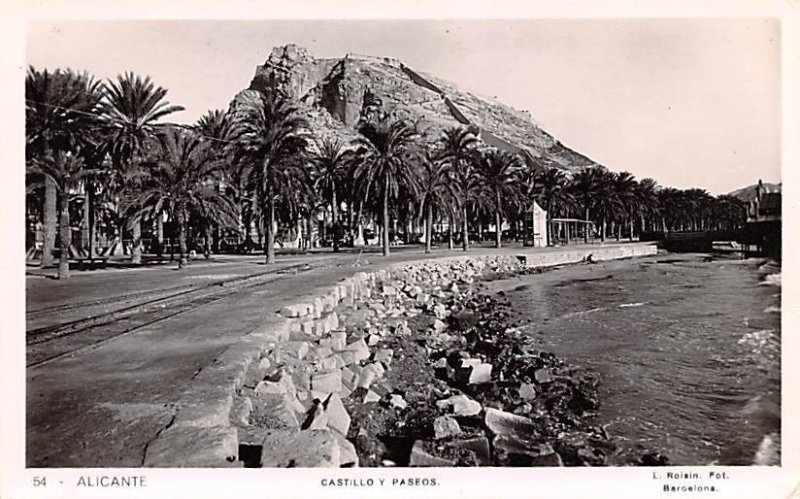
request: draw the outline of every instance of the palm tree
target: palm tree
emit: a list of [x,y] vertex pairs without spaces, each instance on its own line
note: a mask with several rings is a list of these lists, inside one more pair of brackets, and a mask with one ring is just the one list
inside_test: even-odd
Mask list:
[[597,179],[596,188],[596,193],[593,205],[596,215],[600,217],[601,227],[601,241],[604,242],[607,234],[608,221],[615,219],[623,208],[623,202],[619,196],[615,185],[616,175],[612,172],[605,169],[600,169]]
[[640,234],[646,231],[646,225],[645,223],[646,217],[653,217],[657,212],[657,198],[658,184],[653,178],[643,178],[638,184],[635,190],[635,194],[637,201],[638,212],[640,219]]
[[293,190],[309,191],[311,183],[311,177],[304,163],[308,145],[306,137],[307,122],[301,115],[298,108],[286,97],[255,91],[244,94],[243,99],[234,108],[232,116],[234,135],[241,148],[245,166],[242,173],[255,197],[256,206],[264,216],[266,228],[265,260],[268,265],[275,261],[275,241],[276,201],[280,195],[288,202],[294,201]]
[[70,277],[69,268],[70,234],[69,192],[78,188],[83,178],[92,173],[84,169],[83,159],[70,152],[57,151],[54,155],[33,159],[29,166],[29,171],[43,175],[51,181],[59,194],[59,204],[58,209],[60,230],[59,235],[59,248],[60,256],[58,268],[58,279],[66,279]]
[[371,122],[364,123],[359,128],[360,136],[356,141],[356,156],[360,163],[357,169],[357,177],[370,186],[381,196],[381,205],[383,232],[383,256],[390,255],[389,219],[390,201],[397,199],[401,191],[415,193],[419,191],[417,173],[413,168],[410,160],[415,133],[403,120],[395,120],[386,118]]
[[[584,213],[584,219],[588,221],[592,220],[591,216],[596,204],[600,187],[603,177],[604,168],[600,167],[585,168],[574,175],[571,183],[571,187],[575,200],[582,206]],[[584,242],[588,243],[589,230],[584,231]]]
[[515,200],[519,194],[520,176],[524,167],[518,155],[492,148],[476,156],[476,170],[479,176],[483,180],[485,187],[491,196],[491,205],[494,210],[496,230],[495,247],[501,248],[502,226],[504,206],[503,200]]
[[351,160],[351,156],[343,143],[335,138],[324,138],[316,143],[316,151],[312,156],[312,161],[316,169],[314,187],[332,207],[333,242],[333,251],[338,253],[340,244],[339,213],[339,206],[340,200],[337,196],[337,191],[340,190]]
[[468,248],[468,204],[477,198],[483,186],[475,175],[473,151],[480,142],[472,130],[460,127],[452,127],[444,131],[440,141],[442,152],[442,159],[447,162],[453,174],[453,178],[459,194],[459,201],[462,217],[462,227],[463,233],[462,248],[465,252]]
[[[97,130],[98,114],[101,110],[102,85],[86,73],[78,73],[71,70],[40,71],[31,66],[27,72],[25,85],[26,107],[26,156],[29,161],[36,160],[43,162],[54,163],[59,154],[70,152],[74,153],[90,144]],[[56,235],[56,200],[57,188],[52,177],[45,175],[45,190],[43,214],[44,234],[44,241],[41,265],[48,266],[52,264]]]
[[[108,80],[106,96],[107,104],[106,113],[108,124],[111,131],[109,138],[111,155],[120,178],[137,179],[140,175],[123,175],[137,169],[145,151],[147,142],[153,138],[158,128],[158,120],[172,113],[184,110],[181,106],[172,105],[164,100],[168,91],[162,87],[156,87],[149,76],[143,78],[129,71],[117,77],[116,81]],[[137,264],[141,263],[142,250],[141,243],[141,218],[135,217],[130,224],[133,241],[131,256],[132,263]],[[120,182],[121,194],[130,196],[137,186]]]
[[613,191],[619,205],[619,210],[617,214],[616,229],[616,239],[620,240],[621,228],[623,221],[628,221],[630,231],[629,238],[632,242],[633,236],[633,221],[634,215],[638,210],[638,199],[636,195],[638,184],[633,175],[628,172],[620,172],[613,174]]
[[[235,148],[234,147],[232,123],[229,115],[226,111],[218,109],[209,111],[199,118],[194,127],[195,131],[202,136],[203,140],[210,141],[214,155],[224,164],[217,174],[217,187],[235,199],[238,204],[240,200],[234,186],[234,179],[236,175],[236,165],[234,159]],[[209,224],[205,224],[205,257],[209,258],[212,251],[212,246],[218,245],[221,238],[220,226],[213,227]],[[163,225],[161,217],[157,217],[157,230],[159,237],[159,249],[163,240]]]
[[569,179],[567,175],[564,171],[557,168],[550,168],[539,172],[535,177],[533,191],[534,196],[539,203],[544,207],[547,212],[547,217],[548,241],[551,245],[554,240],[553,233],[552,220],[554,216],[560,216],[565,215],[572,211],[577,205],[575,198],[569,187]]
[[425,253],[430,253],[431,249],[434,212],[447,212],[452,206],[452,201],[458,198],[452,180],[452,173],[448,163],[439,159],[439,153],[427,150],[420,159],[421,167],[420,178],[422,210],[425,217]]
[[156,146],[145,162],[146,169],[141,184],[142,188],[125,199],[124,203],[136,219],[148,214],[160,216],[163,212],[177,222],[179,233],[179,269],[186,264],[187,246],[186,235],[188,222],[192,213],[202,219],[230,225],[235,221],[235,205],[217,186],[217,176],[225,165],[218,158],[213,145],[195,132],[171,127],[158,134]]

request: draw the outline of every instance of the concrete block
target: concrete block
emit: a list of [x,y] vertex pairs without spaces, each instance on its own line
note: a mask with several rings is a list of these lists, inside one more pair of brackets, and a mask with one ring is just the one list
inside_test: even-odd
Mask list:
[[216,467],[224,467],[238,459],[238,437],[237,430],[230,426],[204,427],[172,426],[164,431],[148,445],[144,459],[143,466],[150,467],[191,468]]
[[261,462],[261,467],[289,467],[300,468],[323,467],[341,467],[341,448],[332,431],[327,429],[318,430],[290,431],[276,431],[265,438],[262,449]]

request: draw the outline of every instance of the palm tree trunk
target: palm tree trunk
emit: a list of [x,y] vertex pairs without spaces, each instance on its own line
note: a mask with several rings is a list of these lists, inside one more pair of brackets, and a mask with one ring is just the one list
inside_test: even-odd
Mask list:
[[631,215],[629,218],[629,241],[631,242],[633,241],[634,231],[634,217]]
[[88,179],[84,185],[84,198],[83,215],[81,225],[81,250],[87,251],[89,247],[90,241],[91,205],[90,193],[89,192],[90,188],[89,186],[90,182]]
[[209,259],[211,254],[211,249],[213,242],[213,232],[212,228],[210,224],[208,224],[205,229],[204,255],[205,259]]
[[142,258],[141,233],[141,220],[138,216],[133,223],[131,227],[132,242],[131,257],[131,264],[141,264]]
[[60,192],[59,213],[59,245],[60,255],[57,275],[58,279],[66,279],[70,278],[69,267],[70,225],[69,208],[69,194],[65,191]]
[[387,256],[390,254],[389,243],[389,179],[387,175],[384,180],[382,215],[383,221],[383,256]]
[[602,217],[601,228],[602,226],[601,235],[601,242],[605,242],[607,225],[606,217],[604,216]]
[[43,212],[43,226],[44,232],[41,262],[41,267],[46,267],[53,264],[53,251],[55,247],[56,240],[57,212],[57,194],[55,182],[50,177],[45,177],[45,194]]
[[336,188],[335,183],[332,187],[332,213],[333,221],[332,219],[333,245],[333,252],[339,252],[339,241],[338,218],[338,206],[336,194]]
[[425,224],[425,253],[431,253],[432,240],[431,242],[432,234],[433,210],[432,203],[429,202],[425,208],[426,213]]
[[177,215],[177,220],[179,228],[179,261],[178,265],[179,269],[183,268],[187,262],[187,248],[186,225],[185,214],[183,209],[179,207]]
[[501,200],[499,190],[496,193],[496,204],[497,202],[495,217],[496,228],[495,247],[500,249],[501,245],[501,238],[502,234],[501,225],[502,221],[501,210]]
[[94,208],[95,200],[94,184],[92,180],[89,180],[87,184],[88,185],[87,189],[89,206],[88,235],[89,242],[87,250],[88,250],[88,257],[92,259],[95,253],[94,249],[95,237],[95,212]]
[[451,250],[454,248],[453,233],[453,225],[454,223],[453,216],[449,214],[448,217],[448,249]]
[[272,192],[271,184],[267,190],[267,209],[265,225],[266,239],[265,253],[266,255],[266,263],[270,264],[275,262],[275,253],[274,242],[275,236],[274,232],[275,216],[275,201]]
[[[584,230],[584,243],[588,243],[589,233],[589,227],[585,225]],[[589,220],[589,207],[585,208],[585,220]]]
[[156,238],[157,236],[156,251],[157,255],[160,259],[163,254],[164,236],[164,231],[163,218],[161,213],[156,213]]
[[462,239],[462,247],[463,251],[467,251],[469,246],[468,231],[468,216],[466,202],[465,202],[462,215],[463,215],[462,232],[463,232]]

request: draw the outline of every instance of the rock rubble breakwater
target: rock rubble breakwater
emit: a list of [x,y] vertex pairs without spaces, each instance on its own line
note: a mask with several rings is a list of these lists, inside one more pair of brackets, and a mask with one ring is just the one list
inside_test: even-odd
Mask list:
[[519,330],[506,325],[508,313],[501,298],[476,295],[476,288],[483,275],[520,273],[538,265],[552,265],[585,260],[588,253],[596,260],[653,254],[655,247],[640,245],[606,253],[573,251],[537,259],[514,255],[447,258],[395,265],[370,272],[359,272],[299,303],[282,308],[274,320],[223,353],[212,365],[203,369],[179,401],[174,420],[146,447],[143,465],[165,467],[309,467],[603,464],[604,431],[585,425],[582,416],[596,405],[595,380],[576,371],[551,355],[536,351]]

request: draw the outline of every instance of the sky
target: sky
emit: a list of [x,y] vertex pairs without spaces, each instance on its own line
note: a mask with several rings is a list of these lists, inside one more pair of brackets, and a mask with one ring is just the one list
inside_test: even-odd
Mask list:
[[614,171],[630,171],[638,178],[652,177],[662,185],[680,188],[701,187],[716,195],[758,182],[779,182],[781,154],[780,25],[778,20],[751,18],[688,19],[593,19],[338,21],[36,21],[28,25],[27,62],[38,68],[68,67],[88,71],[101,78],[112,78],[126,70],[151,76],[157,84],[170,89],[166,99],[187,109],[170,117],[175,122],[192,123],[209,109],[226,108],[235,93],[248,86],[257,66],[264,63],[272,47],[292,43],[306,47],[315,57],[341,57],[350,52],[398,58],[412,68],[455,83],[460,89],[495,98],[518,109],[528,109],[536,122],[566,145]]

